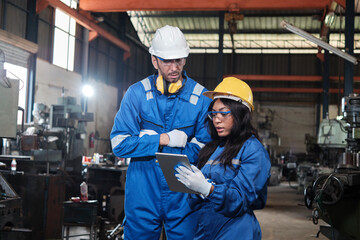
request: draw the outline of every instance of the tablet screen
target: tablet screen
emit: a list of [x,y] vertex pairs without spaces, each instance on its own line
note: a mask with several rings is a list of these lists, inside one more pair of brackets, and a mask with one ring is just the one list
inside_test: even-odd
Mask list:
[[181,164],[190,169],[191,169],[191,166],[189,161],[186,155],[182,154],[178,154],[162,153],[157,152],[156,155],[158,161],[163,173],[169,187],[170,191],[189,193],[197,193],[192,190],[188,189],[185,185],[178,181],[174,174],[175,174],[175,170],[174,169],[177,164]]

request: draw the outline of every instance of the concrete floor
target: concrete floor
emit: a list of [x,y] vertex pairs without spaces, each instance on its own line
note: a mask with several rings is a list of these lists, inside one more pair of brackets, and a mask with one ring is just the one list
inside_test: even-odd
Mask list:
[[316,234],[318,233],[320,224],[321,225],[329,226],[319,218],[319,225],[314,225],[311,218],[311,211],[305,207],[302,193],[297,193],[297,190],[293,188],[296,183],[292,183],[291,188],[287,182],[283,182],[278,186],[269,186],[268,191],[268,198],[266,206],[264,209],[255,211],[255,214],[260,224],[262,231],[262,240],[308,240],[306,239],[323,240],[328,239],[323,235],[321,233],[317,239]]
[[[291,182],[292,187],[291,188],[287,182],[283,182],[278,186],[269,186],[268,191],[268,198],[266,206],[264,209],[255,211],[255,214],[260,224],[262,231],[262,240],[329,240],[323,235],[321,233],[317,239],[315,234],[317,234],[321,225],[329,226],[319,218],[319,225],[314,225],[311,218],[311,210],[307,209],[304,204],[303,195],[293,188],[296,184]],[[71,234],[89,233],[89,229],[77,227],[71,229]],[[72,240],[89,239],[82,237],[73,237]]]

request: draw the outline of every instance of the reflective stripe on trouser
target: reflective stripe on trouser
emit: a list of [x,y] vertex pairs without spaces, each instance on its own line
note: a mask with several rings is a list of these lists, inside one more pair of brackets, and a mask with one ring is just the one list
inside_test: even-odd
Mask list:
[[162,222],[164,221],[167,237],[170,240],[176,240],[193,239],[195,228],[197,224],[197,213],[192,212],[186,200],[188,194],[173,192],[169,190],[165,179],[158,164],[153,160],[148,161],[134,161],[130,163],[127,173],[125,196],[125,209],[126,221],[124,226],[125,240],[150,240],[159,239],[161,231]]

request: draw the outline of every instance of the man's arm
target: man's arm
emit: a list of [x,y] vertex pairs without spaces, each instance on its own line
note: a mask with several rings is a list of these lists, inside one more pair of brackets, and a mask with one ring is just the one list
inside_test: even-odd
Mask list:
[[114,124],[110,135],[112,147],[113,151],[116,156],[127,158],[128,157],[136,157],[155,156],[155,152],[157,152],[159,147],[160,139],[160,135],[158,134],[151,135],[147,134],[139,136],[140,132],[140,109],[141,103],[145,98],[140,94],[136,92],[133,85],[129,88],[124,97],[120,108],[118,112],[115,117]]

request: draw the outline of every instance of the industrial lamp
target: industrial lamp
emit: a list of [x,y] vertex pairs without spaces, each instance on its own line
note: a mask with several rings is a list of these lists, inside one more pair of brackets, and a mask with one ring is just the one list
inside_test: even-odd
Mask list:
[[94,93],[94,91],[92,87],[93,86],[88,85],[84,85],[82,89],[82,92],[85,97],[92,97]]
[[346,53],[335,47],[334,47],[327,43],[300,29],[290,24],[283,20],[280,24],[282,27],[293,33],[310,41],[327,50],[332,52],[337,55],[346,60],[353,63],[355,66],[358,62],[358,59],[355,57],[351,55]]
[[93,96],[94,92],[94,91],[92,87],[93,86],[88,85],[84,85],[82,89],[82,93],[84,96],[84,111],[83,111],[84,113],[87,112],[87,106],[88,98]]

